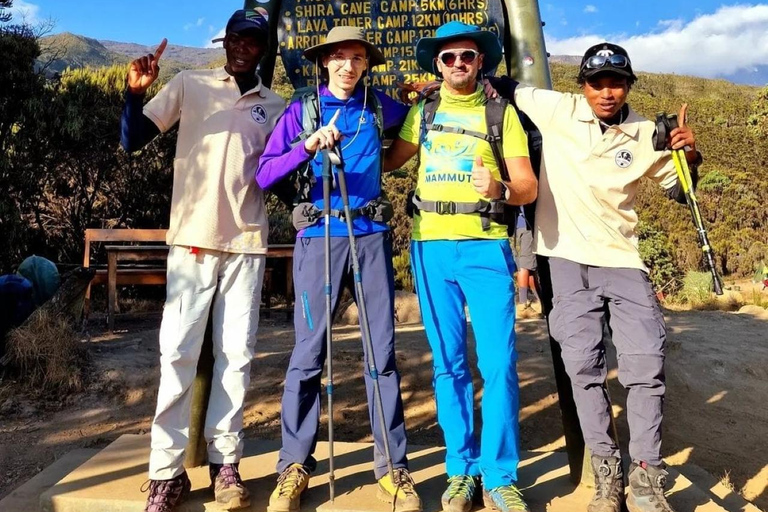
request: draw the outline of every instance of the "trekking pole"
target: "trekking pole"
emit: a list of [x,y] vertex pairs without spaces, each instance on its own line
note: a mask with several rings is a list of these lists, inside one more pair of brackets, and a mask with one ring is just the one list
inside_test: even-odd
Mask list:
[[353,227],[348,195],[346,185],[344,167],[339,149],[334,147],[334,152],[329,155],[333,164],[337,166],[338,182],[344,210],[344,214],[348,232],[357,301],[363,338],[367,355],[367,366],[373,382],[374,391],[375,409],[379,417],[382,433],[388,473],[393,484],[395,485],[394,472],[388,436],[388,431],[384,417],[383,405],[378,378],[378,372],[375,361],[364,295]]
[[[723,295],[722,283],[716,268],[713,251],[703,221],[695,193],[694,186],[685,153],[683,149],[671,149],[673,160],[677,174],[685,195],[698,236],[700,245],[708,268],[713,278],[714,291],[718,295]],[[655,143],[657,151],[665,149],[668,136],[671,131],[678,127],[678,120],[675,114],[668,115],[660,112],[657,116],[657,137]]]
[[324,223],[325,263],[325,295],[326,317],[326,344],[327,352],[326,356],[327,368],[326,388],[328,404],[329,483],[330,502],[334,502],[335,496],[334,453],[333,402],[333,369],[332,336],[331,257],[330,220],[331,164],[329,150],[325,149],[322,154],[323,206]]

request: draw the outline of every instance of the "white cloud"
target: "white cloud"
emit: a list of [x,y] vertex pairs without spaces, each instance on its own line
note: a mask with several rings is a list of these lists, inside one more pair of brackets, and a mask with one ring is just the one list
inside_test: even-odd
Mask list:
[[222,28],[222,29],[218,31],[215,35],[211,36],[211,38],[204,41],[203,45],[207,48],[217,48],[221,46],[221,43],[212,43],[211,41],[212,39],[223,38],[225,35],[226,28]]
[[593,5],[586,5],[583,12],[586,13],[597,13],[598,11],[597,7]]
[[198,18],[197,22],[192,23],[188,23],[184,25],[183,29],[186,31],[192,30],[190,29],[201,27],[205,21],[205,18]]
[[655,30],[648,33],[629,36],[625,34],[590,34],[561,40],[546,38],[547,50],[553,55],[581,55],[590,46],[606,40],[623,46],[630,54],[635,70],[658,72],[670,72],[708,77],[727,75],[740,70],[762,65],[768,65],[768,4],[738,5],[721,7],[714,13],[700,15],[689,22],[678,20],[661,20]]
[[39,17],[40,9],[38,5],[22,0],[15,0],[12,7],[8,10],[12,13],[12,22],[21,23],[26,23],[32,25],[36,25],[41,21]]

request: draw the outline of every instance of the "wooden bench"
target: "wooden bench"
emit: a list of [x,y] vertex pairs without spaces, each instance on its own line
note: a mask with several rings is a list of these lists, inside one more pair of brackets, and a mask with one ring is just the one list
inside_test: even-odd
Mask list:
[[[123,243],[123,245],[108,244],[103,247],[107,255],[107,268],[97,268],[92,284],[106,284],[108,295],[108,315],[107,320],[109,331],[113,331],[115,314],[120,312],[117,297],[117,285],[164,285],[166,281],[166,265],[169,247],[164,244],[167,230],[163,229],[86,229],[83,267],[90,268],[91,243]],[[277,258],[284,262],[286,278],[286,299],[290,301],[293,286],[292,281],[292,266],[293,244],[279,244],[268,247],[267,259]],[[268,272],[265,279],[266,306],[270,307],[272,286],[271,277]],[[86,292],[85,311],[86,319],[90,309],[90,284]],[[124,266],[123,263],[130,263],[134,266]],[[128,243],[142,245],[124,245]],[[287,315],[291,314],[289,306]],[[160,246],[157,242],[164,242]]]

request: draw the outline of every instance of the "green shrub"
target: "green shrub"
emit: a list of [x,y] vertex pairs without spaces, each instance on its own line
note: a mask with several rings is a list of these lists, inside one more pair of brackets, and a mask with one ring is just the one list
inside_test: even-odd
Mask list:
[[395,285],[396,289],[412,292],[414,291],[414,286],[412,272],[411,273],[410,255],[407,250],[393,257],[393,263],[395,278]]
[[713,280],[712,275],[708,272],[688,271],[683,279],[682,289],[680,294],[684,300],[693,306],[698,306],[706,304],[710,302],[713,285]]

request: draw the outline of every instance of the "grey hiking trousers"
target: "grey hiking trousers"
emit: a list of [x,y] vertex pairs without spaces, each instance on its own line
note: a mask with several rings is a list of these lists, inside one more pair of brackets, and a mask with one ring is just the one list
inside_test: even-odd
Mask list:
[[628,389],[627,415],[630,432],[629,452],[632,459],[656,465],[660,463],[662,409],[665,391],[664,350],[666,339],[666,326],[659,304],[646,273],[640,269],[595,267],[581,264],[552,256],[549,260],[554,298],[552,311],[549,318],[551,335],[560,344],[565,367],[572,383],[574,399],[586,445],[594,454],[602,456],[619,456],[619,450],[611,435],[611,408],[605,383],[607,374],[603,338],[604,326],[609,327],[617,353],[619,382]]

